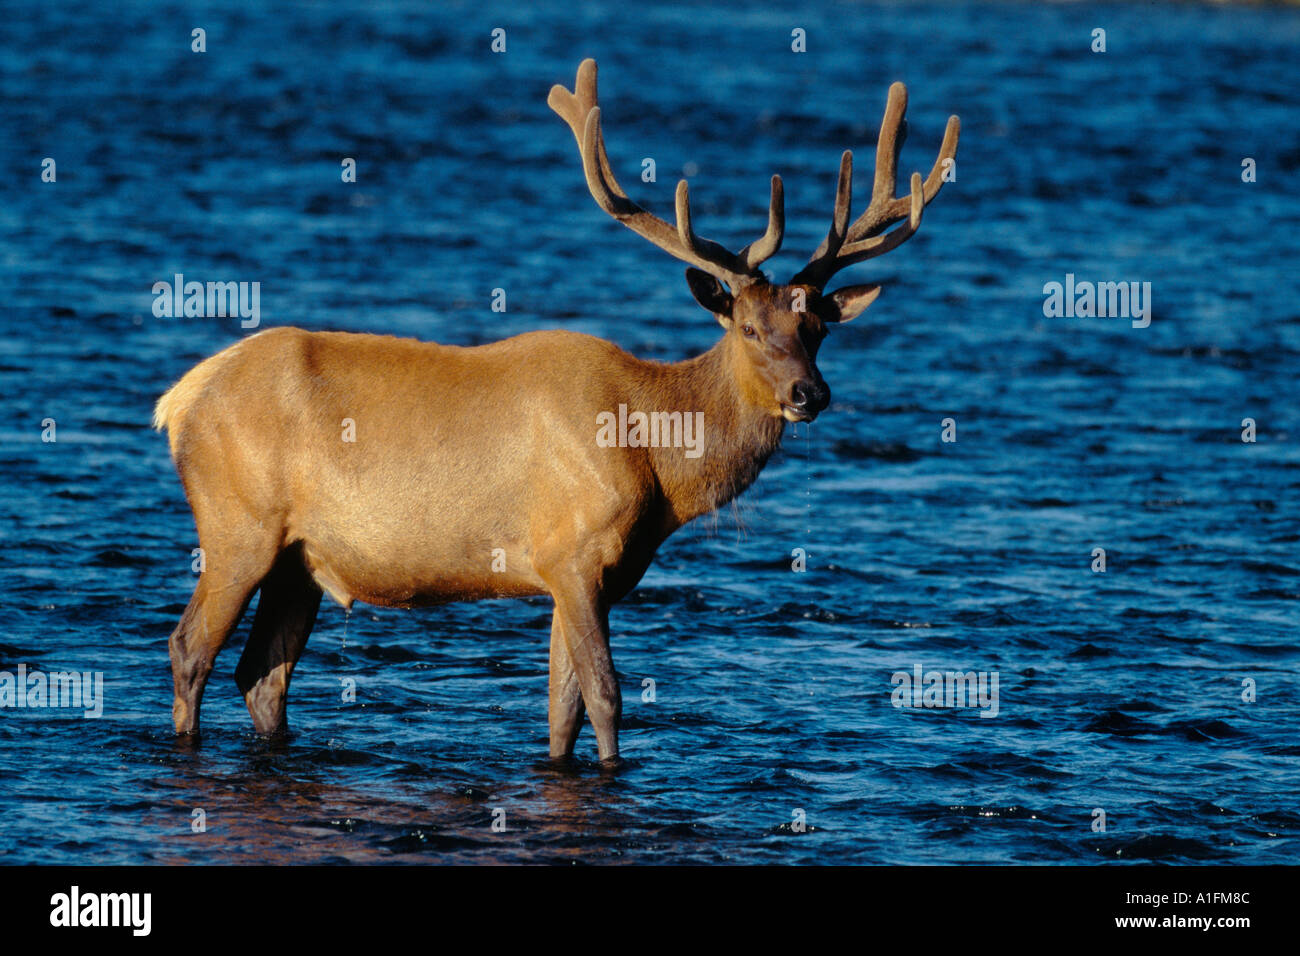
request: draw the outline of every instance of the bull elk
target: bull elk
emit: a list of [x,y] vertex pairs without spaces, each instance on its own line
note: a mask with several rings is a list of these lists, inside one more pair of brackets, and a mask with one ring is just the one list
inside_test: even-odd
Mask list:
[[[549,655],[549,743],[554,759],[572,755],[584,713],[590,717],[602,762],[617,762],[621,696],[609,646],[608,612],[642,577],[660,544],[679,527],[735,498],[750,486],[780,442],[786,422],[812,421],[829,403],[830,392],[814,362],[829,325],[852,320],[878,296],[879,285],[851,285],[826,294],[825,285],[841,268],[894,250],[915,233],[957,147],[959,121],[951,116],[934,168],[925,182],[914,172],[907,197],[894,196],[907,94],[901,82],[891,86],[878,142],[871,201],[850,223],[852,154],[842,154],[830,231],[807,263],[788,284],[771,284],[758,267],[783,244],[784,214],[782,180],[773,175],[766,232],[736,254],[694,233],[686,181],[677,186],[675,227],[628,199],[614,177],[602,136],[593,59],[579,66],[574,92],[554,85],[547,102],[574,132],[589,190],[601,210],[684,263],[690,291],[726,332],[702,355],[672,364],[640,360],[603,339],[561,330],[538,331],[471,348],[377,335],[274,329],[247,338],[196,365],[157,402],[154,427],[168,430],[170,447],[196,526],[206,565],[170,641],[176,733],[198,735],[201,698],[216,657],[259,588],[261,597],[235,676],[258,734],[285,733],[287,691],[325,592],[347,608],[356,600],[390,608],[548,593],[554,602]],[[703,414],[703,443],[695,456],[664,442],[597,442],[598,423],[621,407]],[[353,441],[342,440],[345,418],[355,427]]]

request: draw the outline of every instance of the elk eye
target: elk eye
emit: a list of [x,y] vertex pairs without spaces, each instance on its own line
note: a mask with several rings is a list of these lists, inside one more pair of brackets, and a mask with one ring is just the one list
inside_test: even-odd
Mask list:
[[745,324],[742,328],[742,334],[748,338],[755,338],[757,335],[755,328],[752,324]]

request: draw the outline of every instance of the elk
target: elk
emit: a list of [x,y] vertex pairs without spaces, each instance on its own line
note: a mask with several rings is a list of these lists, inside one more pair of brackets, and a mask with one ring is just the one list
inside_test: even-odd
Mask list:
[[[894,196],[907,93],[901,82],[892,84],[878,140],[871,200],[851,223],[852,153],[842,153],[830,231],[805,266],[786,284],[771,284],[758,267],[781,248],[784,231],[783,181],[773,175],[766,232],[736,254],[694,233],[686,181],[677,186],[675,227],[630,200],[615,179],[603,141],[594,59],[578,68],[574,92],[556,84],[547,100],[576,138],[588,188],[601,210],[685,264],[690,291],[726,331],[706,353],[675,363],[646,362],[599,338],[562,330],[537,331],[470,348],[385,336],[277,328],[244,339],[195,366],[158,400],[153,426],[168,433],[170,450],[194,518],[206,565],[170,641],[175,732],[198,739],[201,698],[216,656],[259,589],[260,599],[235,678],[259,735],[285,734],[287,690],[325,592],[342,605],[406,607],[511,596],[551,596],[554,606],[549,649],[549,749],[555,760],[571,758],[585,713],[592,724],[602,764],[617,764],[621,695],[609,645],[608,610],[638,584],[661,543],[680,526],[729,502],[750,486],[781,441],[786,422],[812,421],[830,402],[830,392],[814,361],[829,326],[853,319],[877,298],[879,285],[850,285],[826,294],[828,280],[846,266],[889,252],[915,234],[957,148],[959,119],[950,117],[935,166],[925,181],[914,172],[907,197]],[[598,423],[619,408],[703,413],[702,444],[694,458],[668,442],[597,442]]]

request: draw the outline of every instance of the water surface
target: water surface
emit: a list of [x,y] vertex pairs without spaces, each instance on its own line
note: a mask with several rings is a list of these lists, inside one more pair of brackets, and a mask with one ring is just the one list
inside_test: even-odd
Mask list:
[[[1300,428],[1295,397],[1300,355],[1297,53],[1300,10],[1168,5],[727,5],[544,3],[241,4],[237,10],[148,3],[30,4],[6,17],[0,60],[0,483],[0,669],[103,671],[105,712],[0,711],[0,860],[6,863],[454,862],[815,863],[1295,862],[1300,848],[1297,612],[1300,595]],[[919,238],[844,278],[887,285],[869,313],[833,334],[820,361],[835,403],[811,428],[800,426],[738,505],[679,532],[610,622],[625,698],[624,771],[600,774],[589,729],[572,773],[545,764],[549,600],[493,602],[408,612],[325,605],[295,680],[287,748],[257,741],[232,678],[249,619],[219,659],[205,701],[202,749],[173,746],[166,640],[189,596],[194,529],[163,440],[147,427],[156,396],[197,361],[247,334],[236,319],[154,318],[150,287],[173,276],[262,282],[262,325],[383,332],[469,345],[543,327],[593,332],[645,357],[676,361],[710,347],[720,330],[691,300],[678,264],[608,220],[586,194],[569,130],[545,107],[546,90],[597,56],[610,154],[628,191],[666,217],[680,171],[690,169],[697,230],[737,248],[761,232],[769,174],[785,177],[789,231],[771,272],[784,280],[825,235],[840,150],[857,150],[861,209],[886,87],[901,78],[912,90],[903,169],[928,170],[950,111],[963,117],[958,177],[927,212]],[[1000,713],[892,707],[891,674],[923,668],[999,673]],[[1044,317],[1042,286],[1070,274],[1092,281],[1151,281],[1152,321]],[[341,158],[357,158],[358,183],[340,183]],[[507,53],[488,51],[492,28],[507,29]],[[207,29],[207,53],[189,52],[193,27]],[[39,181],[42,158],[57,159],[57,183]],[[642,158],[656,159],[657,183],[639,182]],[[792,549],[807,549],[807,573],[790,571]],[[808,53],[790,52],[792,29],[806,30]],[[956,420],[958,442],[941,442],[942,419]],[[1257,161],[1257,183],[1241,182],[1244,157]],[[1242,419],[1257,422],[1258,442],[1241,442]],[[1089,50],[1097,26],[1107,30],[1107,53]],[[507,312],[490,311],[494,288],[507,290]],[[43,419],[57,421],[57,443],[41,442]],[[357,681],[357,703],[341,701],[344,679]]]

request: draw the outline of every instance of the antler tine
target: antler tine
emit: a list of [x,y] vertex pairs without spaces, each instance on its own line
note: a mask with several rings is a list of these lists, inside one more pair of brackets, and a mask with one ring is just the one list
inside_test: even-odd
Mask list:
[[[876,163],[872,192],[871,207],[894,198],[897,164],[906,135],[905,113],[908,99],[905,84],[896,81],[889,88],[886,107],[877,144]],[[854,225],[854,232],[867,217],[868,210]]]
[[911,201],[909,197],[895,197],[898,161],[907,132],[905,113],[908,99],[905,85],[896,81],[890,87],[876,150],[876,160],[871,199],[868,207],[849,228],[845,244],[850,246],[859,241],[873,237],[889,226],[909,216]]
[[[598,107],[597,83],[597,67],[595,59],[587,58],[580,63],[575,83],[575,91],[571,92],[560,84],[554,84],[548,95],[547,103],[570,126],[580,151],[583,150],[587,124],[592,109]],[[598,136],[598,157],[603,180],[618,197],[627,198],[614,177],[604,148],[603,137]]]
[[833,272],[828,270],[846,239],[849,223],[852,181],[852,151],[846,150],[842,153],[837,183],[836,198],[830,230],[805,267],[791,279],[793,283],[809,283],[820,288]]
[[[905,117],[907,94],[903,83],[893,83],[890,90],[878,140],[871,201],[866,209],[851,225],[847,225],[851,184],[851,154],[846,152],[842,158],[835,208],[831,230],[808,263],[792,280],[822,286],[839,270],[851,264],[886,253],[909,239],[919,227],[924,206],[936,196],[941,188],[948,160],[955,158],[961,122],[954,116],[949,118],[938,156],[928,178],[922,182],[919,172],[912,175],[909,195],[895,197],[896,170],[907,128]],[[904,219],[905,225],[883,236],[883,231]]]
[[765,234],[758,240],[743,248],[738,255],[747,272],[756,272],[761,264],[779,251],[783,242],[785,226],[784,199],[783,183],[779,175],[772,175],[768,225]]
[[832,219],[831,231],[827,240],[828,247],[833,246],[833,251],[837,251],[847,236],[851,211],[852,165],[853,156],[851,151],[845,150],[842,155],[837,185],[836,201]]
[[676,199],[677,221],[676,229],[632,201],[619,185],[610,165],[601,130],[601,112],[598,105],[595,60],[588,58],[580,64],[573,93],[556,83],[548,94],[548,104],[570,127],[578,144],[589,189],[599,207],[632,230],[677,258],[689,263],[728,283],[733,289],[764,280],[757,266],[780,248],[784,230],[783,190],[778,177],[774,177],[767,233],[737,256],[719,244],[696,236],[691,225],[688,189],[685,180],[679,183]]
[[837,270],[851,264],[881,255],[899,246],[913,235],[919,228],[925,204],[923,189],[923,182],[919,173],[915,172],[911,175],[909,196],[901,200],[909,203],[906,224],[883,235],[870,236],[844,245],[838,253],[835,264]]
[[622,192],[608,167],[601,130],[601,109],[594,105],[587,114],[580,143],[580,151],[584,172],[591,192],[598,205],[610,215],[621,219],[642,210]]
[[943,184],[943,174],[946,168],[946,161],[955,161],[960,129],[960,118],[956,115],[950,115],[946,124],[945,133],[938,155],[930,173],[924,184],[925,201],[927,205],[939,192]]
[[699,259],[714,260],[736,259],[736,257],[718,243],[696,236],[692,226],[692,218],[689,205],[689,189],[687,180],[683,179],[678,182],[675,195],[675,205],[678,236],[683,247]]

